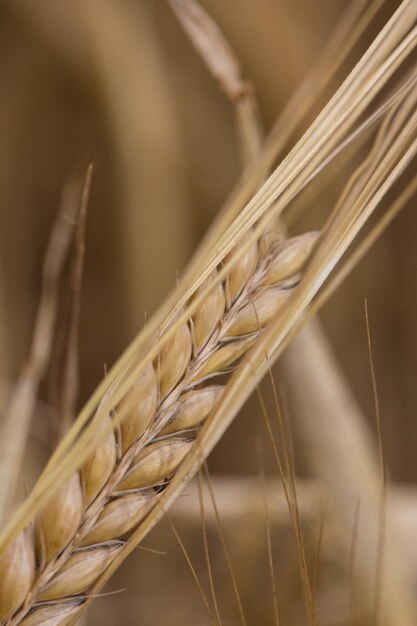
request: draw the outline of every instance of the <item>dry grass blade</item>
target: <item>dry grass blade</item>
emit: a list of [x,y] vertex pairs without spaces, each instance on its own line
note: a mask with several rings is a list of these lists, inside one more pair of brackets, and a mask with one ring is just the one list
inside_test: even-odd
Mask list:
[[263,140],[263,133],[258,105],[252,91],[252,86],[242,78],[240,65],[231,47],[218,26],[202,7],[194,0],[168,0],[168,1],[194,46],[201,56],[209,71],[219,83],[220,86],[234,106],[236,112],[242,155],[243,165],[249,165],[260,156]]
[[313,600],[314,604],[314,610],[315,616],[317,611],[316,604],[317,606],[317,591],[318,577],[320,556],[321,552],[325,521],[326,505],[327,503],[325,495],[322,495],[320,503],[319,518],[318,528],[317,533],[317,539],[315,547],[312,577]]
[[306,114],[321,95],[356,44],[386,0],[358,0],[350,3],[332,33],[329,39],[324,45],[319,58],[315,62],[310,72],[291,98],[272,129],[268,142],[268,148],[277,150],[282,150],[288,142]]
[[276,401],[276,408],[279,421],[281,440],[284,449],[285,467],[282,461],[272,429],[271,421],[268,412],[263,396],[258,386],[257,393],[268,436],[272,447],[280,478],[282,483],[297,547],[297,554],[299,562],[300,576],[305,597],[307,618],[311,624],[315,624],[315,617],[313,593],[308,569],[304,544],[301,529],[295,486],[294,477],[294,470],[289,456],[288,445],[288,441],[283,422],[281,410],[278,400],[274,383],[273,388]]
[[314,626],[317,618],[316,613],[313,581],[309,573],[304,544],[301,527],[297,492],[295,478],[295,469],[293,444],[290,427],[284,417],[275,382],[271,369],[269,367],[268,374],[272,389],[279,432],[282,444],[284,459],[285,475],[273,434],[269,416],[263,403],[263,411],[268,432],[269,437],[273,446],[274,453],[281,479],[283,483],[287,499],[291,521],[295,535],[297,546],[301,576],[306,598],[310,621]]
[[[380,218],[363,239],[348,258],[343,262],[336,273],[330,277],[329,281],[315,299],[306,315],[306,321],[312,319],[322,306],[338,288],[342,284],[344,280],[360,262],[386,229],[417,192],[417,176],[414,176],[410,182],[406,185],[392,204]],[[296,336],[303,324],[297,323],[284,342],[284,346],[288,345],[293,337]]]
[[211,595],[215,612],[216,619],[219,626],[222,626],[214,584],[207,537],[206,520],[204,501],[202,471],[200,466],[198,473],[198,490],[200,511],[202,534],[204,549],[205,559],[209,581]]
[[236,577],[227,545],[221,522],[220,516],[216,501],[212,482],[208,467],[206,463],[204,463],[204,469],[208,488],[215,516],[217,532],[221,542],[223,552],[226,562],[229,575],[232,585],[238,608],[240,620],[243,626],[247,624],[239,591]]
[[377,430],[379,460],[380,464],[381,484],[381,490],[379,508],[379,521],[377,547],[377,555],[375,567],[375,585],[372,622],[373,626],[378,626],[380,619],[382,609],[381,602],[383,594],[385,562],[386,522],[387,472],[383,441],[380,407],[377,385],[373,353],[367,300],[365,300],[365,316],[369,358],[373,393],[375,408],[375,415]]
[[210,251],[218,236],[218,231],[222,232],[234,219],[256,190],[258,181],[262,178],[263,173],[269,171],[273,164],[280,155],[306,114],[311,108],[317,97],[325,88],[366,29],[385,0],[375,0],[370,3],[366,0],[357,0],[357,2],[352,2],[336,27],[329,41],[325,44],[320,57],[293,96],[274,124],[258,160],[252,166],[245,176],[240,180],[231,197],[208,232],[195,257],[195,261],[201,261]]
[[271,588],[274,612],[275,625],[279,626],[280,622],[278,604],[278,600],[276,584],[276,577],[274,565],[272,545],[271,536],[270,517],[269,513],[268,496],[265,474],[263,466],[262,449],[259,439],[256,443],[259,471],[261,485],[262,495],[264,502],[264,507],[265,521],[267,545],[268,561],[271,583]]
[[200,54],[212,75],[219,81],[221,87],[226,93],[230,100],[239,99],[248,87],[241,77],[241,71],[237,60],[230,46],[224,37],[216,23],[211,19],[198,3],[193,0],[168,0],[168,1],[194,45]]
[[[79,206],[80,180],[74,179],[69,181],[64,189],[60,208],[50,236],[43,264],[42,291],[37,314],[30,353],[19,377],[6,410],[6,418],[1,436],[0,451],[0,521],[11,506],[24,454],[30,423],[37,398],[38,388],[46,370],[51,354],[55,325],[61,276],[75,228]],[[89,177],[85,185],[89,186]]]
[[174,525],[169,516],[167,514],[167,519],[171,529],[179,545],[189,567],[197,587],[200,595],[202,599],[213,624],[216,624],[212,611],[196,571],[191,561],[185,546]]
[[355,571],[357,548],[357,538],[360,520],[360,501],[358,500],[355,508],[352,529],[352,533],[349,554],[348,570],[349,590],[349,606],[350,618],[352,626],[356,626],[358,619],[357,594]]
[[70,273],[70,282],[67,305],[64,314],[59,321],[59,327],[57,331],[57,356],[54,362],[50,392],[51,403],[55,411],[52,438],[53,447],[62,437],[68,429],[75,416],[79,382],[78,363],[78,333],[81,299],[82,280],[85,251],[85,239],[86,219],[93,169],[91,163],[87,170],[86,179],[81,200],[81,205],[74,237],[74,250]]

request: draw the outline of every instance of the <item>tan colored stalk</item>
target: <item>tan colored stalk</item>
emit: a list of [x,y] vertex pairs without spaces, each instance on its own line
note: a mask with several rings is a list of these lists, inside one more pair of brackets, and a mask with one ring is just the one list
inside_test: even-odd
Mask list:
[[[52,358],[51,382],[49,392],[50,405],[54,408],[51,437],[52,449],[54,449],[57,443],[65,434],[75,419],[79,385],[79,359],[78,355],[79,331],[79,323],[81,304],[82,281],[85,251],[85,239],[87,208],[89,189],[85,187],[74,237],[74,248],[71,262],[69,286],[67,290],[65,310],[58,322],[58,327],[56,333],[56,343],[55,354]],[[89,173],[91,178],[92,168],[90,164]]]
[[263,131],[258,104],[251,83],[243,79],[240,65],[236,55],[219,27],[207,12],[194,0],[168,0],[168,1],[191,42],[202,58],[208,70],[218,82],[220,87],[225,93],[234,106],[239,134],[242,162],[244,166],[252,165],[261,153],[263,141]]
[[0,434],[0,523],[11,507],[21,468],[31,421],[36,403],[39,386],[48,365],[52,348],[58,304],[60,280],[72,239],[80,210],[80,193],[82,197],[81,204],[85,206],[88,197],[91,180],[91,168],[89,168],[81,194],[79,177],[70,179],[64,188],[60,208],[51,233],[43,265],[42,290],[29,356],[23,365],[17,382],[5,411],[5,418]]
[[316,102],[319,95],[323,93],[374,17],[386,0],[358,0],[351,3],[332,32],[331,36],[325,44],[319,57],[306,77],[301,83],[275,122],[264,144],[258,161],[252,163],[246,174],[239,181],[233,192],[206,235],[196,254],[196,258],[201,259],[214,242],[217,231],[225,229],[257,190],[257,183],[264,172],[268,172],[283,152],[308,112]]
[[125,401],[131,404],[131,411],[118,430],[109,434],[88,460],[79,474],[75,474],[53,497],[36,519],[34,544],[27,533],[25,543],[20,536],[0,560],[0,589],[19,589],[20,593],[13,597],[6,593],[0,606],[1,624],[43,624],[46,603],[53,603],[55,624],[66,618],[70,605],[74,610],[74,602],[83,603],[89,589],[119,551],[123,541],[158,500],[159,494],[188,451],[199,427],[221,396],[224,386],[212,380],[216,376],[227,373],[252,344],[261,331],[276,314],[299,281],[299,274],[309,257],[317,240],[317,233],[309,233],[284,242],[271,233],[252,246],[223,283],[216,287],[188,323],[181,326],[173,338],[135,384]]

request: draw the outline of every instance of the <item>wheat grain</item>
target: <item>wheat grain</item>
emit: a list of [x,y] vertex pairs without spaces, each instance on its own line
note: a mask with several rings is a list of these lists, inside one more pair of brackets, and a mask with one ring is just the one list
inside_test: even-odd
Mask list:
[[[302,270],[314,248],[318,235],[313,231],[287,241],[270,233],[252,246],[232,270],[224,283],[216,284],[214,273],[209,278],[214,288],[191,319],[179,329],[154,362],[148,366],[116,410],[128,402],[129,411],[120,428],[106,436],[81,469],[55,493],[36,519],[33,543],[26,531],[0,558],[0,624],[63,624],[72,619],[95,581],[119,551],[123,541],[137,526],[149,510],[157,504],[160,492],[189,451],[198,429],[222,394],[225,384],[206,384],[207,380],[229,371],[274,316],[297,284]],[[113,417],[108,415],[100,427],[105,427]]]

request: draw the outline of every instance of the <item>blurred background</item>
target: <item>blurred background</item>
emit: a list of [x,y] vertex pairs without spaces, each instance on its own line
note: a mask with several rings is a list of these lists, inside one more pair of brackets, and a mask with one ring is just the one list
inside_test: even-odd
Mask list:
[[[0,389],[2,402],[6,402],[10,386],[28,352],[39,295],[43,255],[65,181],[72,172],[92,160],[94,171],[87,221],[86,252],[80,324],[80,407],[112,364],[174,285],[200,240],[242,173],[234,110],[207,71],[165,2],[158,0],[38,0],[0,3]],[[395,505],[412,528],[417,470],[416,377],[417,373],[416,216],[411,202],[319,314],[340,374],[349,387],[366,422],[365,432],[374,433],[374,408],[365,325],[364,297],[368,302],[389,479],[401,486]],[[294,538],[258,403],[253,397],[210,457],[210,469],[218,491],[219,510],[224,516],[224,527],[249,624],[274,624],[266,547],[264,511],[256,499],[259,494],[256,440],[263,441],[263,466],[270,479],[271,530],[282,624],[303,624],[304,615]],[[245,79],[253,83],[266,132],[311,67],[350,0],[242,0],[238,3],[204,0],[200,2],[218,23],[237,54]],[[92,625],[210,624],[209,618],[169,525],[163,521],[145,543],[163,555],[137,550],[108,586],[109,595],[95,601],[85,622]],[[323,514],[323,493],[309,465],[305,437],[298,437],[295,425],[294,447],[300,484],[300,506],[308,559],[314,560],[321,522],[325,518],[317,587],[317,605],[322,624],[346,624],[353,595],[348,571],[349,543],[336,514]],[[190,489],[188,505],[185,495],[172,517],[203,580],[207,573],[202,550],[199,510],[194,487]],[[292,141],[307,127],[399,3],[387,0],[332,82],[302,124]],[[208,532],[212,547],[214,576],[225,624],[240,623],[212,514],[208,514]],[[25,481],[31,486],[49,453],[48,427],[41,407],[32,430]],[[327,213],[347,174],[339,167],[323,195],[309,205],[304,224],[314,223]],[[417,559],[405,576],[416,591]],[[289,414],[300,410],[289,385]],[[285,379],[285,357],[275,374]],[[236,497],[236,510],[229,511],[226,504]],[[270,383],[264,386],[266,397],[271,397]],[[315,414],[301,416],[314,424]],[[41,399],[47,402],[47,385]]]

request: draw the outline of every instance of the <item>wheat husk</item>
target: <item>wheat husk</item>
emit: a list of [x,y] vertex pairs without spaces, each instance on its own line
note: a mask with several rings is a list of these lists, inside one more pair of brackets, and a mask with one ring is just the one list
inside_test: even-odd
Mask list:
[[[54,602],[48,609],[48,616],[52,616],[54,610],[66,620],[69,599],[88,594],[90,588],[121,548],[116,542],[126,538],[158,500],[159,493],[192,448],[194,436],[224,391],[224,385],[203,384],[206,379],[229,372],[279,310],[299,281],[300,272],[313,252],[319,233],[307,233],[296,238],[294,247],[280,238],[271,238],[267,247],[264,239],[253,245],[225,281],[216,285],[189,321],[181,325],[171,340],[133,386],[122,403],[129,404],[130,410],[120,429],[115,428],[106,433],[80,470],[56,492],[35,520],[36,541],[32,558],[39,563],[36,582],[31,589],[14,601],[14,609],[26,599],[22,608],[8,624],[18,624],[35,604],[37,608],[27,619],[35,620],[43,603]],[[274,281],[277,274],[277,258],[283,254],[282,276],[294,275],[292,280]],[[106,414],[99,424],[99,433],[111,424],[112,414]],[[5,599],[0,609],[6,616],[12,612]],[[286,249],[292,249],[291,271],[288,270]],[[103,408],[103,402],[98,409],[98,415]]]

